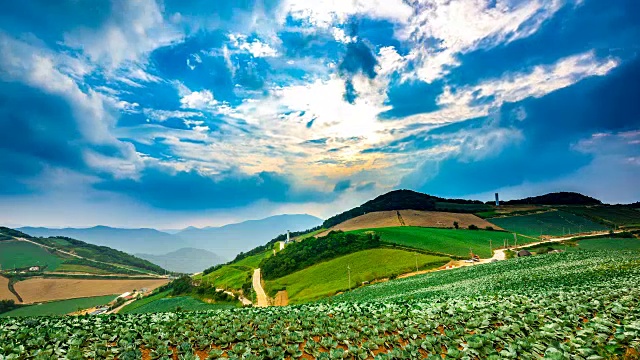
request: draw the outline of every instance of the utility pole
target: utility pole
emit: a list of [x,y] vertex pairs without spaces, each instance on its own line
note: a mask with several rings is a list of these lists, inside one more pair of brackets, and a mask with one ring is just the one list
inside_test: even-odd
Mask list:
[[517,234],[514,232],[513,234],[515,243],[514,244],[515,247],[517,247]]
[[348,268],[348,272],[349,286],[349,290],[351,289],[351,285],[350,274],[350,265],[348,265],[347,270]]
[[490,252],[492,255],[492,241],[490,238]]
[[418,272],[418,255],[416,252],[415,256],[416,266],[416,272]]

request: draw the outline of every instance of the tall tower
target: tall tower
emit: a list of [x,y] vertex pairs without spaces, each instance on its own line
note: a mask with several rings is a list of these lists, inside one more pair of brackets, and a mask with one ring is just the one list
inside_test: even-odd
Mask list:
[[495,202],[496,206],[500,206],[499,199],[499,195],[496,191],[495,196]]
[[290,241],[290,232],[291,231],[287,230],[287,236],[286,243],[289,243]]

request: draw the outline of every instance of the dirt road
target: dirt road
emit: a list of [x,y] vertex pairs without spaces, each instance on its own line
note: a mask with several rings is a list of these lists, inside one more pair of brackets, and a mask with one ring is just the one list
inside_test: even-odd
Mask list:
[[254,270],[253,278],[252,280],[253,284],[253,288],[256,293],[257,298],[257,302],[256,307],[264,307],[268,306],[268,299],[264,290],[261,284],[261,273],[259,268]]

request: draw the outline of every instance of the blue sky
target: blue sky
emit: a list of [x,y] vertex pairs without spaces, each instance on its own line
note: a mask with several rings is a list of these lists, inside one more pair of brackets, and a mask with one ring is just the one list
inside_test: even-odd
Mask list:
[[635,0],[469,0],[447,1],[357,0],[201,1],[34,1],[4,3],[0,18],[0,222],[10,225],[85,226],[96,224],[169,228],[190,225],[213,225],[282,213],[308,213],[325,218],[394,188],[408,188],[441,196],[467,196],[488,201],[496,190],[506,199],[556,191],[579,191],[612,203],[640,201],[640,5]]

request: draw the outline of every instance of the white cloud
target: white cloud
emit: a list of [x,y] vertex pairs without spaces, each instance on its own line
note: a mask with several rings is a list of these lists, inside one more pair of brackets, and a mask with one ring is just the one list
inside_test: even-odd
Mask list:
[[137,1],[115,1],[109,19],[97,29],[81,28],[69,32],[64,35],[64,45],[80,50],[94,62],[111,69],[115,69],[128,62],[137,62],[141,60],[150,52],[155,49],[175,42],[183,38],[183,33],[164,20],[162,10],[154,0],[141,0]]
[[487,0],[462,0],[458,1],[440,0],[418,1],[416,16],[412,17],[409,25],[405,26],[399,34],[399,38],[408,39],[423,45],[412,50],[406,59],[415,63],[417,68],[412,75],[429,83],[447,74],[451,68],[460,65],[455,55],[479,48],[488,48],[529,36],[537,31],[544,21],[552,17],[564,4],[566,0],[536,0],[521,2],[506,0],[491,1]]
[[278,53],[276,49],[272,48],[269,44],[263,42],[257,39],[253,39],[252,41],[248,41],[247,36],[240,34],[233,34],[233,33],[228,35],[232,45],[239,50],[249,52],[254,58],[273,57],[277,57]]
[[555,64],[535,66],[531,71],[506,74],[500,78],[485,81],[477,85],[465,86],[453,92],[451,88],[447,87],[444,92],[438,99],[438,103],[445,106],[456,104],[469,104],[475,99],[493,97],[494,99],[488,106],[496,107],[505,102],[516,102],[529,97],[540,97],[554,91],[571,85],[589,76],[603,76],[618,65],[619,61],[611,58],[599,59],[592,51],[560,59]]
[[197,109],[203,109],[210,108],[214,106],[218,103],[214,98],[213,94],[208,90],[204,90],[200,91],[195,91],[182,97],[180,100],[181,106],[182,108]]
[[284,18],[288,14],[297,19],[308,21],[311,26],[318,27],[327,28],[336,23],[343,23],[347,21],[350,16],[360,14],[377,19],[386,19],[401,23],[407,22],[414,11],[405,1],[397,0],[318,0],[314,1],[296,0],[284,0],[281,6],[282,9],[281,22],[284,22]]
[[[133,111],[137,104],[125,102],[118,102],[90,88],[85,89],[81,88],[73,77],[58,70],[66,64],[64,59],[45,48],[38,47],[9,37],[0,32],[0,75],[4,81],[15,82],[21,82],[55,96],[59,96],[67,101],[73,111],[73,116],[78,129],[83,136],[83,142],[89,144],[111,146],[118,150],[117,154],[108,157],[85,149],[86,160],[89,165],[99,170],[110,171],[121,174],[121,165],[111,168],[111,164],[130,164],[134,167],[138,167],[139,161],[133,148],[130,144],[119,141],[111,132],[115,126],[116,120],[111,111],[117,109]],[[100,161],[91,161],[99,157]]]

